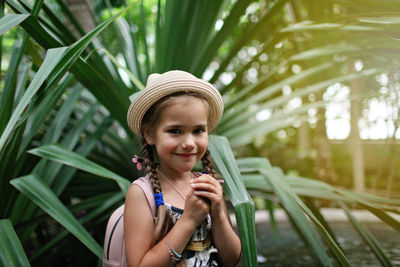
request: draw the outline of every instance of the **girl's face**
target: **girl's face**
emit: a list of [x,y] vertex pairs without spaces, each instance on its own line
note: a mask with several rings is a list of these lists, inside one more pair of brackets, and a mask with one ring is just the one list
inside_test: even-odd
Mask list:
[[203,156],[208,144],[208,127],[207,123],[208,113],[208,106],[203,100],[193,96],[179,96],[161,110],[157,123],[153,129],[144,128],[144,136],[148,144],[155,145],[160,162],[160,169],[166,173],[172,174],[177,172],[180,173],[191,171],[196,164]]

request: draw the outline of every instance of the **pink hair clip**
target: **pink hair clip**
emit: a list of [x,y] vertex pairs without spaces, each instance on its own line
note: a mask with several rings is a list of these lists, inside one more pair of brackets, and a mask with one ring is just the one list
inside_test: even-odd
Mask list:
[[141,170],[143,166],[142,163],[143,163],[143,159],[140,158],[136,155],[132,158],[132,162],[137,166],[135,167],[139,170]]

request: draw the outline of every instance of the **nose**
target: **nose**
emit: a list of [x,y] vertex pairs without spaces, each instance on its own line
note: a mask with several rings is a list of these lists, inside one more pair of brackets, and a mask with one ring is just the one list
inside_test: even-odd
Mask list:
[[186,134],[188,135],[185,135],[182,141],[182,148],[187,151],[190,151],[194,149],[195,145],[194,138],[191,134]]

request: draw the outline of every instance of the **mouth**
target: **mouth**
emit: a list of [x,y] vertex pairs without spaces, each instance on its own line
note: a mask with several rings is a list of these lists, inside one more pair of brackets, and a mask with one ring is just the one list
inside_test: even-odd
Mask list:
[[196,156],[198,154],[196,153],[176,153],[176,155],[184,159],[190,159]]

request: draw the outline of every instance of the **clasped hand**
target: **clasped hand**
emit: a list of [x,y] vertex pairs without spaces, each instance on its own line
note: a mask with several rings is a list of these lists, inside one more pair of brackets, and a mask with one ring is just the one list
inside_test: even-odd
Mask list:
[[191,189],[186,198],[185,207],[185,213],[189,212],[190,217],[198,224],[207,216],[207,213],[210,213],[211,217],[214,218],[218,217],[221,213],[222,209],[223,197],[223,191],[221,186],[219,182],[213,177],[207,174],[204,174],[200,176],[195,178],[191,181]]

